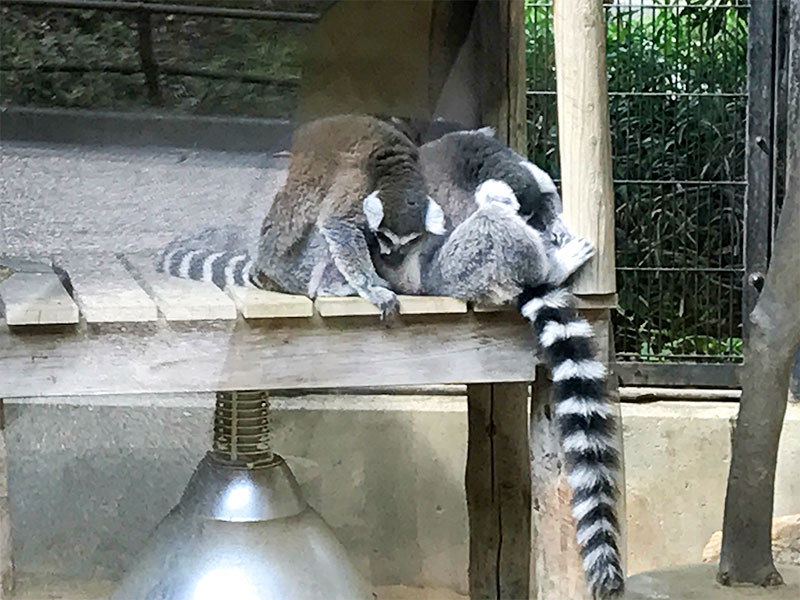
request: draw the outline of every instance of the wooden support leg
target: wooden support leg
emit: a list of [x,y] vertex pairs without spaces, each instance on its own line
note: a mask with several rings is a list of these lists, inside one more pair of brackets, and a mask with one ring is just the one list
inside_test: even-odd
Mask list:
[[[540,600],[591,600],[585,584],[579,549],[575,537],[575,526],[571,511],[571,491],[568,485],[563,455],[554,419],[555,413],[551,395],[550,374],[546,368],[539,368],[532,392],[530,434],[532,462],[532,514],[533,552],[531,563],[531,597]],[[583,316],[593,323],[597,337],[600,357],[613,365],[614,349],[611,334],[610,309],[584,311]],[[623,493],[616,507],[622,530],[620,542],[623,562],[626,550],[625,531],[624,467],[621,471],[619,483]],[[610,368],[609,393],[617,408],[617,417],[619,422],[617,379]],[[622,434],[620,426],[617,443],[622,450]]]
[[11,528],[7,480],[7,455],[5,441],[5,433],[3,409],[3,402],[0,398],[0,600],[8,597],[13,588],[13,571],[11,537]]
[[528,599],[530,555],[530,464],[528,448],[528,383],[507,383],[473,385],[468,386],[469,440],[465,480],[469,515],[470,539],[469,587],[471,599]]

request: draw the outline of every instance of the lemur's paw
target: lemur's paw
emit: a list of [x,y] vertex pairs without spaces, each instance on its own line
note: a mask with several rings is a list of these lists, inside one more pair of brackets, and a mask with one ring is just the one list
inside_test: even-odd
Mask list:
[[589,260],[595,255],[595,249],[591,242],[583,238],[573,238],[555,251],[554,257],[562,272],[565,279],[574,273]]
[[396,294],[387,288],[379,286],[371,286],[367,293],[367,299],[379,308],[381,315],[381,320],[390,321],[399,315],[399,301]]

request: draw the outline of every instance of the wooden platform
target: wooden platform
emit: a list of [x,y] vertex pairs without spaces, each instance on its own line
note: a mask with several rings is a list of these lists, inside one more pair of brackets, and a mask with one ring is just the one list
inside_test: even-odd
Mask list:
[[48,397],[55,403],[60,396],[257,389],[418,385],[531,381],[534,374],[533,343],[528,326],[514,311],[501,308],[469,309],[464,302],[451,298],[400,296],[400,317],[390,328],[380,321],[376,307],[359,297],[310,298],[239,287],[222,290],[209,283],[185,280],[157,273],[151,257],[96,255],[57,260],[68,279],[40,266],[16,272],[0,284],[5,319],[0,322],[0,357],[5,375],[0,382],[0,398]]

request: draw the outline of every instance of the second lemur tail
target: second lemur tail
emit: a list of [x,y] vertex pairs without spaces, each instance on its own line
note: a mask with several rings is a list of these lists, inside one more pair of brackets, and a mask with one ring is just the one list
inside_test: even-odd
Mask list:
[[207,249],[190,249],[183,247],[179,241],[168,245],[158,258],[156,266],[156,271],[187,279],[210,282],[222,288],[233,285],[252,287],[253,261],[247,251],[215,251]]
[[616,421],[614,410],[606,395],[606,368],[596,357],[593,329],[589,323],[578,315],[572,307],[573,296],[566,287],[543,285],[523,291],[519,299],[520,311],[532,324],[545,360],[552,370],[556,420],[566,458],[569,484],[573,491],[572,512],[577,524],[577,540],[581,549],[587,583],[594,598],[605,599],[621,596],[624,588],[624,579],[618,542],[619,524],[615,507],[618,494],[617,481],[619,454],[615,442]]

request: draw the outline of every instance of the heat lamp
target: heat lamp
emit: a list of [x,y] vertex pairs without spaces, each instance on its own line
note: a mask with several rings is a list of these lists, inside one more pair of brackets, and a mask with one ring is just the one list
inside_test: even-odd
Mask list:
[[373,600],[370,588],[350,562],[343,547],[325,522],[303,499],[298,483],[285,461],[270,449],[269,396],[263,391],[249,392],[218,392],[215,410],[213,450],[202,459],[192,476],[179,502],[160,523],[135,564],[112,596],[112,600],[332,600]]

